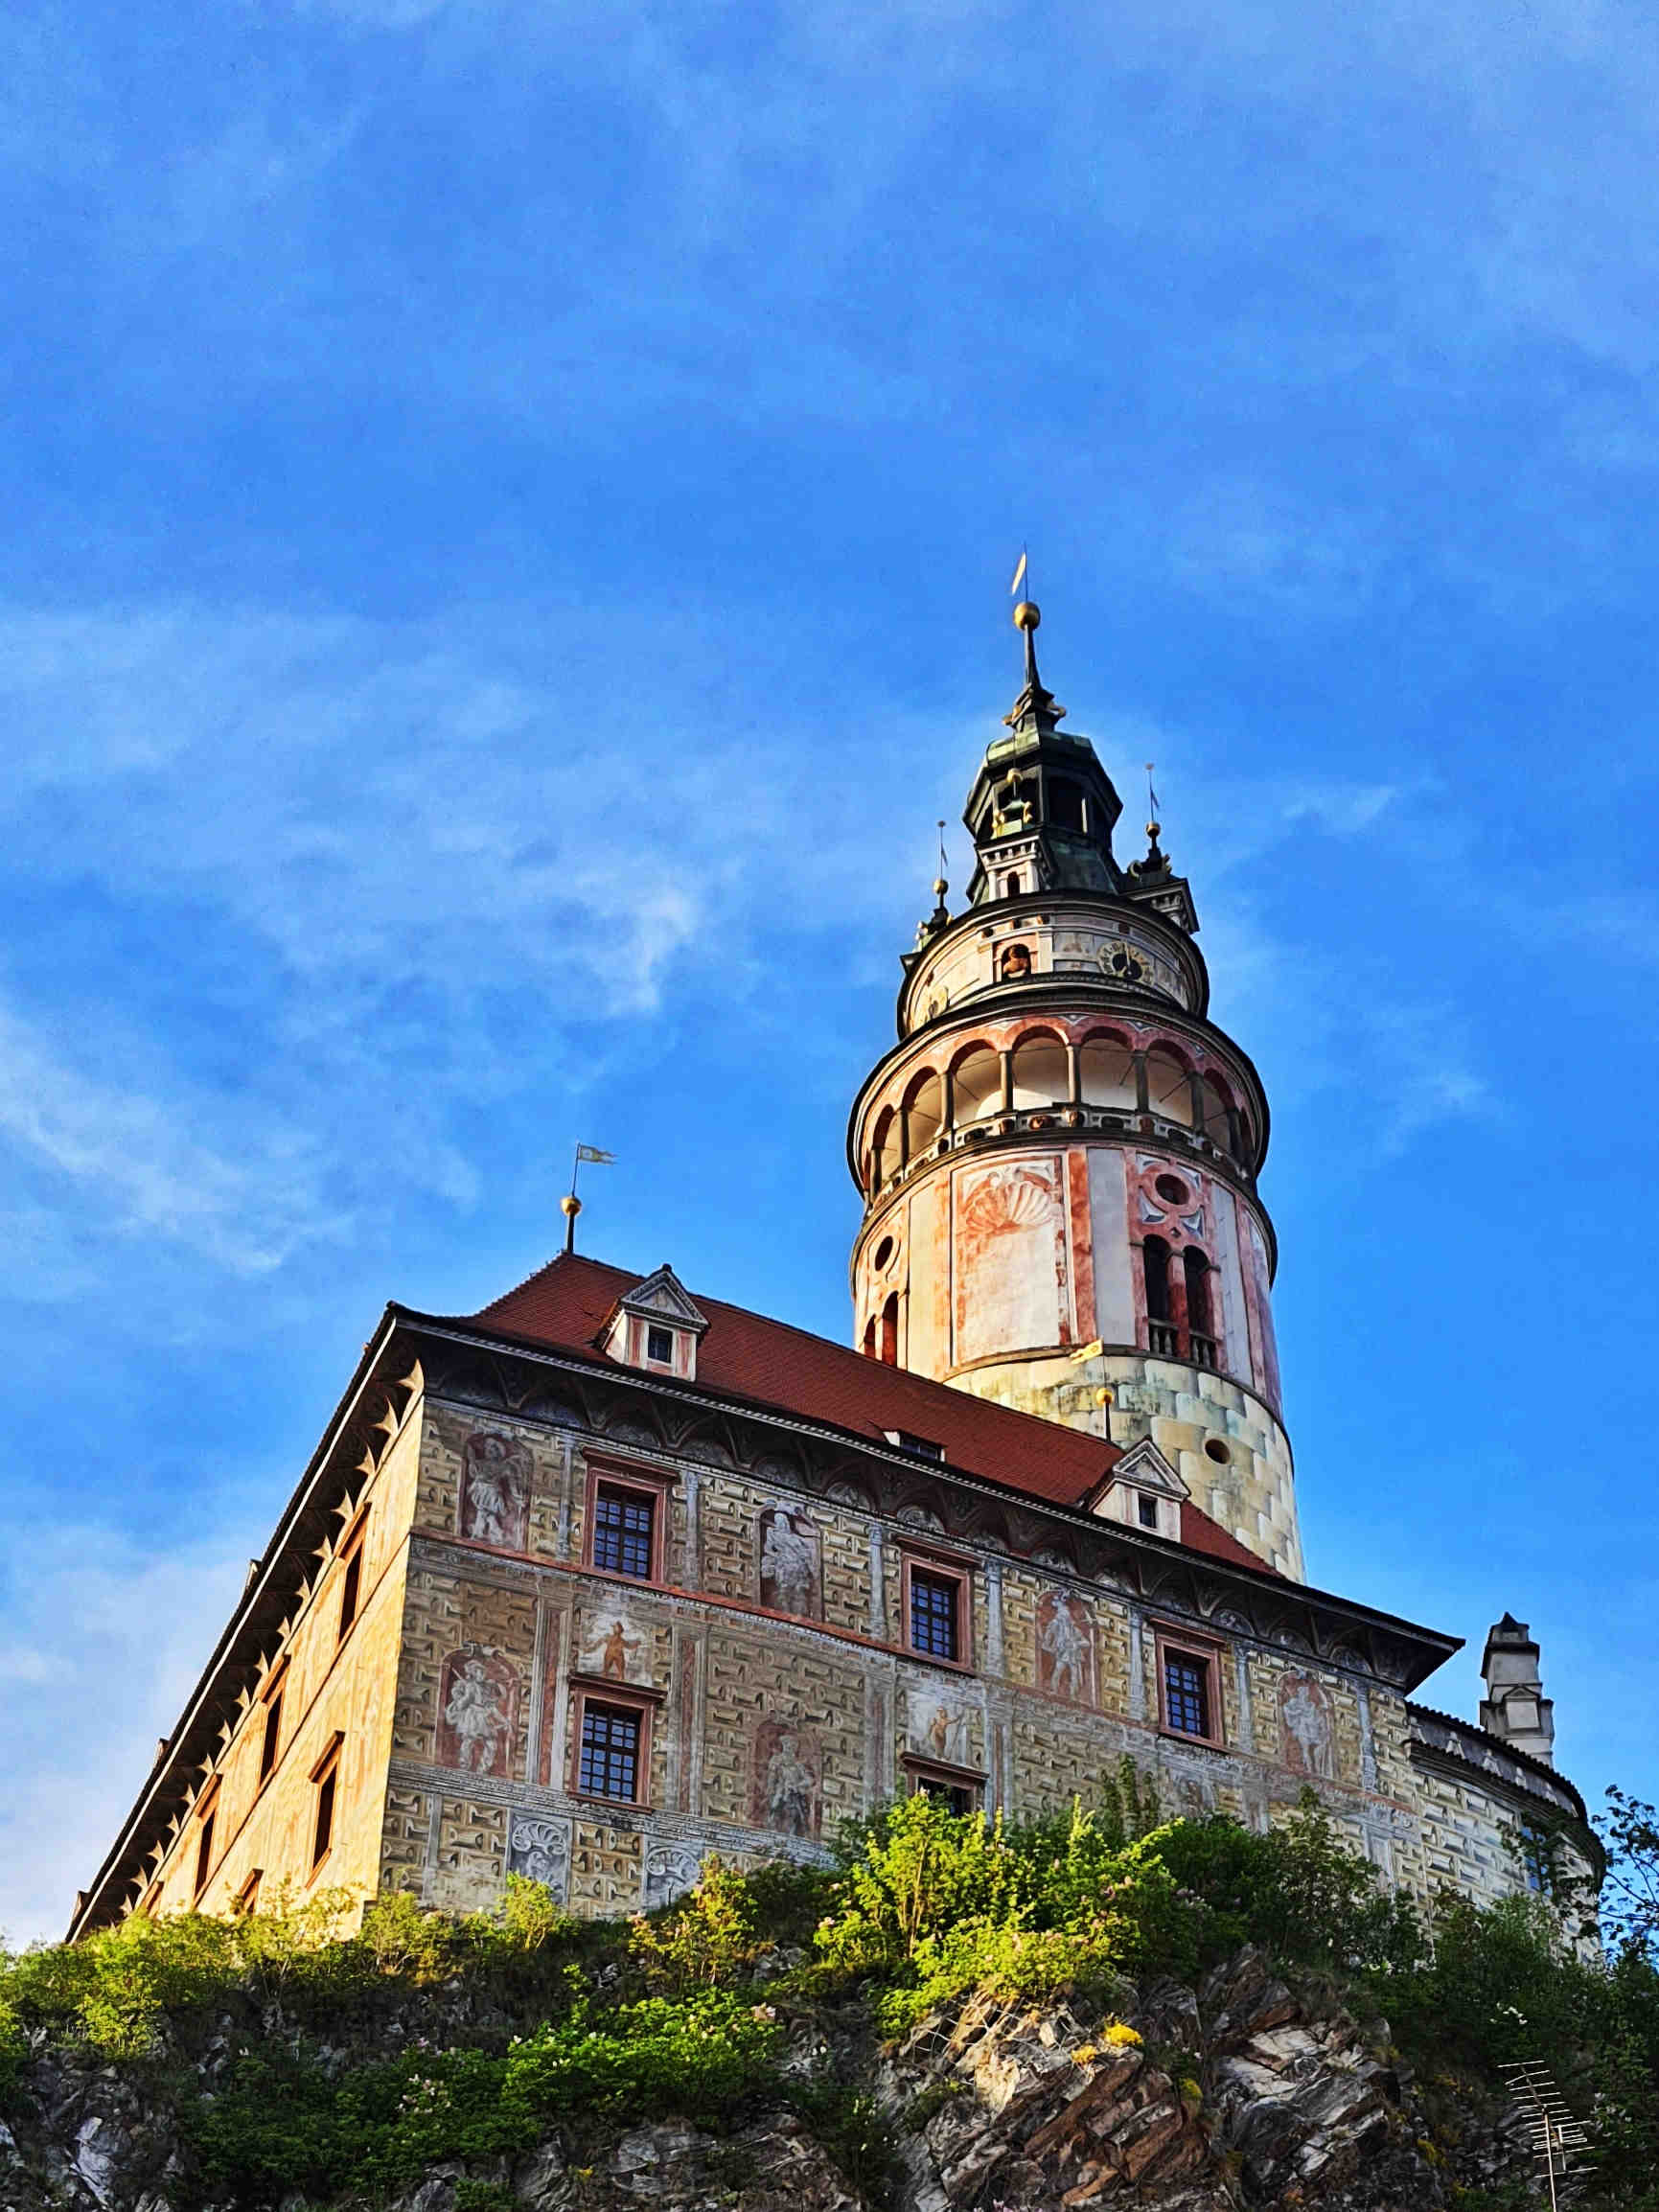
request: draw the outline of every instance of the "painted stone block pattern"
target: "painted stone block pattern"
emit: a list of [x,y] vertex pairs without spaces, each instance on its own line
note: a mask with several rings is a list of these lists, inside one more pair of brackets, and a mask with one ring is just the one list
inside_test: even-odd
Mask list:
[[529,1587],[511,1587],[462,1572],[445,1573],[423,1567],[410,1574],[405,1601],[394,1741],[397,1755],[473,1772],[514,1779],[524,1772],[525,1732],[535,1635],[535,1597]]

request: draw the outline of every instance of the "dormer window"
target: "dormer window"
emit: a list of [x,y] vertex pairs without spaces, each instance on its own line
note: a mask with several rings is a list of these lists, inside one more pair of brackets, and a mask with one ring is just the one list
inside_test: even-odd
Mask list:
[[910,1432],[900,1431],[883,1431],[888,1441],[900,1449],[942,1463],[945,1459],[945,1448],[941,1442]]
[[611,1357],[626,1365],[683,1380],[696,1379],[699,1343],[710,1325],[666,1263],[619,1301],[602,1337],[604,1348]]
[[1178,1542],[1182,1539],[1181,1509],[1189,1493],[1187,1485],[1158,1446],[1146,1438],[1130,1446],[1104,1477],[1089,1502],[1090,1509],[1099,1516]]

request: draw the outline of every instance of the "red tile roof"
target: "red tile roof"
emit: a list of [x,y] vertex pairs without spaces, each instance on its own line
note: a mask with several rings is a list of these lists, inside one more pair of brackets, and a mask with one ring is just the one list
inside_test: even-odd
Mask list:
[[[1120,1448],[1069,1427],[1011,1410],[763,1316],[692,1293],[710,1325],[698,1348],[699,1385],[880,1441],[887,1431],[901,1431],[941,1445],[947,1464],[1002,1486],[1060,1506],[1077,1506],[1120,1454]],[[646,1279],[580,1256],[561,1256],[471,1319],[494,1331],[594,1357],[604,1326],[618,1301]],[[1193,1550],[1267,1574],[1273,1571],[1197,1507],[1182,1505],[1182,1540]]]

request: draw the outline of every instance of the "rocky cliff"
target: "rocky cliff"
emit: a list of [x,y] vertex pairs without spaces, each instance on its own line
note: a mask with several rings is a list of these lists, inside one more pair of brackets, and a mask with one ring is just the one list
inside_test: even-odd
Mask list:
[[[923,2019],[896,2048],[880,2049],[853,2015],[804,2009],[792,2018],[784,2077],[801,2092],[786,2106],[765,2097],[718,2131],[671,2117],[622,2130],[562,2129],[526,2153],[441,2163],[382,2201],[399,2212],[1015,2212],[1015,2208],[1149,2206],[1164,2212],[1233,2212],[1236,2207],[1328,2207],[1330,2212],[1415,2212],[1527,2200],[1528,2154],[1517,2120],[1455,2084],[1417,2085],[1399,2066],[1379,2025],[1366,2029],[1311,1983],[1293,1990],[1252,1947],[1190,1988],[1165,1979],[1120,1991],[1110,2007],[1065,2000],[1038,2009],[979,1995]],[[8,2212],[242,2212],[246,2196],[215,2197],[196,2168],[165,2084],[179,2073],[109,2062],[39,2039],[11,2100],[12,2124],[0,2131],[0,2205]],[[211,2096],[233,2041],[228,2023],[189,2059],[197,2090]],[[848,2111],[857,2113],[862,2139],[849,2156]]]

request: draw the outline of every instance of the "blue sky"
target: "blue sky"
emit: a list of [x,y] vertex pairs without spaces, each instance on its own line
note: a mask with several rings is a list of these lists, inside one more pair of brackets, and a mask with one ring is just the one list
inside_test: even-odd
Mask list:
[[0,1922],[15,1941],[62,1926],[387,1298],[466,1311],[550,1254],[574,1138],[619,1154],[588,1187],[588,1248],[843,1337],[854,1201],[841,1156],[846,1104],[890,1034],[897,956],[929,901],[933,818],[951,817],[954,884],[966,882],[960,799],[1019,679],[1005,583],[1030,541],[1048,678],[1126,792],[1155,757],[1168,846],[1195,884],[1218,1015],[1269,1084],[1286,1401],[1314,1579],[1471,1639],[1425,1696],[1472,1716],[1480,1638],[1507,1605],[1539,1633],[1569,1773],[1654,1794],[1654,1380],[1655,600],[1659,472],[1659,28],[1634,6],[1190,6],[512,4],[50,6],[20,0],[0,23],[0,192],[9,310],[0,342],[0,1326],[4,1327]]

